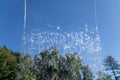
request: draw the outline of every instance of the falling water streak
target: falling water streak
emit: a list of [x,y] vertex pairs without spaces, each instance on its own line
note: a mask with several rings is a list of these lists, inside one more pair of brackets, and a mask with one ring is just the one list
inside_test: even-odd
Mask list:
[[23,47],[26,43],[26,17],[27,19],[26,12],[26,0],[24,0],[24,22],[23,35]]
[[[99,38],[99,40],[100,52],[102,48],[101,47],[101,42],[99,32],[98,27],[97,14],[97,4],[96,0],[94,0],[94,13],[95,17],[94,15],[95,19],[95,23],[96,31],[96,36],[98,40]],[[104,68],[104,67],[100,65],[104,64],[102,63],[103,59],[101,55],[102,54],[98,54],[98,55],[100,58],[100,60],[98,60],[99,65],[101,66],[100,70],[103,70]]]
[[97,21],[97,17],[96,6],[96,0],[94,0],[94,9],[95,21],[95,25],[97,29],[98,27]]
[[24,0],[24,31],[26,28],[26,0]]
[[25,45],[26,35],[26,31],[25,33],[26,29],[26,16],[27,18],[26,13],[26,0],[24,0],[24,23],[23,36],[23,40]]
[[23,49],[27,46],[25,46],[27,43],[26,30],[26,17],[27,19],[26,12],[26,0],[24,0],[24,19],[23,32],[22,41],[21,48],[20,48],[23,53],[27,52]]

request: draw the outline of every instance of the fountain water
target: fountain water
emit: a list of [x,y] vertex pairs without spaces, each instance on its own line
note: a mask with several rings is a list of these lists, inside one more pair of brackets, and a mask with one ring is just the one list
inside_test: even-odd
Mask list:
[[29,53],[30,55],[34,55],[45,49],[49,49],[52,46],[56,46],[62,54],[63,55],[67,53],[76,52],[80,53],[79,54],[86,63],[89,62],[89,65],[97,69],[98,65],[99,67],[101,63],[101,59],[102,59],[100,55],[101,47],[100,42],[100,38],[97,25],[96,5],[96,0],[95,1],[94,11],[95,23],[95,27],[91,28],[87,24],[84,26],[79,26],[75,28],[76,30],[71,29],[67,28],[69,30],[65,30],[65,28],[65,27],[59,26],[57,25],[45,24],[36,28],[33,27],[28,34],[27,31],[28,27],[26,27],[27,23],[27,11],[26,0],[24,0],[24,23],[23,40],[23,46],[22,46],[24,53]]

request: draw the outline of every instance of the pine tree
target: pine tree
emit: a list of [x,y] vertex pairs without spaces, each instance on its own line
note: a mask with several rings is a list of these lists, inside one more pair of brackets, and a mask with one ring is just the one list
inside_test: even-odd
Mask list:
[[111,70],[115,78],[115,80],[117,80],[117,71],[118,73],[120,68],[120,64],[118,64],[118,62],[111,56],[107,56],[105,60],[104,61],[104,65],[106,68],[106,70]]

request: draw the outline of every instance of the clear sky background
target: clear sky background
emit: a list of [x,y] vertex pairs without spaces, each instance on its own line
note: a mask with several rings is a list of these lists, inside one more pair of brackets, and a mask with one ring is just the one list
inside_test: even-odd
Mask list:
[[[37,27],[42,26],[46,24],[58,25],[64,27],[64,28],[67,27],[71,29],[71,30],[74,28],[78,28],[75,26],[83,26],[86,24],[88,24],[88,26],[93,27],[95,26],[95,20],[94,7],[95,5],[94,0],[27,0],[27,25],[28,31],[32,29],[33,27]],[[101,43],[102,49],[101,54],[105,56],[108,55],[113,55],[116,59],[116,60],[120,61],[119,56],[120,58],[120,0],[96,0],[96,6],[97,22],[99,30],[100,37],[101,39]],[[0,46],[6,45],[9,48],[15,51],[19,51],[21,46],[22,40],[23,31],[24,21],[24,1],[22,0],[0,0]]]

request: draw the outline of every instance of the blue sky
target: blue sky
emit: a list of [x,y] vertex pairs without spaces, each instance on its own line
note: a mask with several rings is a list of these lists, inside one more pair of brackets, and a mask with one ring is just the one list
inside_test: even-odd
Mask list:
[[[72,30],[73,29],[78,28],[75,26],[83,26],[86,24],[88,24],[88,26],[93,27],[95,26],[95,22],[94,5],[94,0],[33,0],[27,0],[27,20],[28,34],[30,30],[35,27],[39,28],[39,26],[42,26],[46,24],[58,25],[63,27],[63,28],[67,27]],[[120,35],[119,37],[120,31],[120,7],[120,0],[96,0],[96,6],[97,22],[99,30],[99,34],[101,39],[101,43],[102,49],[101,54],[106,56],[107,55],[113,55],[116,59],[120,61],[119,57],[120,51]],[[0,46],[6,45],[9,48],[15,51],[19,51],[22,41],[24,18],[24,1],[22,0],[0,0]]]

